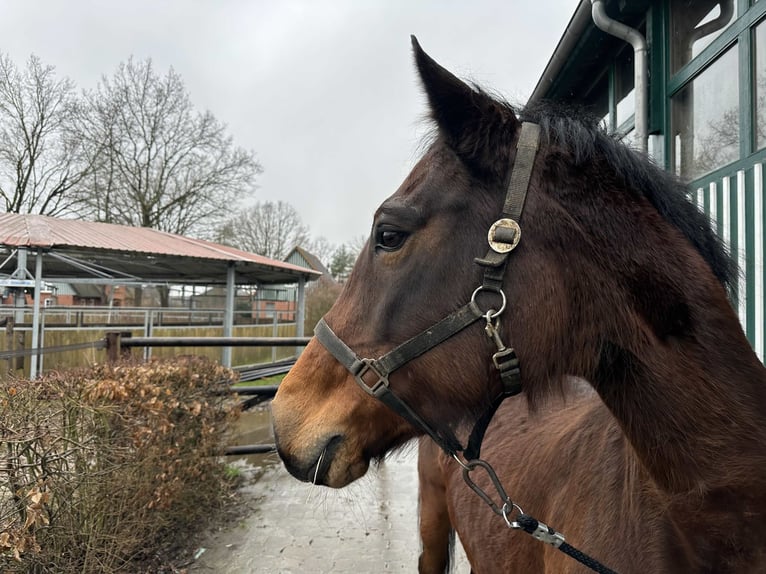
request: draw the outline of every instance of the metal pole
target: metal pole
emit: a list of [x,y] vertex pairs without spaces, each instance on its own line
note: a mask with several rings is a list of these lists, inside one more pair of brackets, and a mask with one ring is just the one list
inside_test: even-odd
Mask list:
[[[305,310],[305,279],[302,275],[298,280],[298,289],[297,293],[298,295],[296,319],[296,334],[299,338],[304,336]],[[296,356],[300,355],[304,347],[296,347]]]
[[[14,288],[14,306],[16,309],[14,315],[14,320],[15,324],[20,326],[24,322],[25,314],[24,310],[25,304],[25,296],[23,287]],[[17,268],[14,273],[14,277],[18,279],[27,279],[27,272],[26,268],[27,264],[27,249],[24,247],[20,247],[17,251]]]
[[31,356],[30,365],[30,379],[36,379],[38,372],[38,365],[40,346],[40,306],[41,298],[43,254],[39,249],[36,254],[35,271],[35,281],[33,303],[32,338],[31,347],[36,353]]
[[[279,334],[278,329],[278,313],[275,309],[272,313],[272,322],[273,326],[272,331],[272,336],[277,338]],[[272,346],[272,362],[277,362],[277,348]]]
[[[223,328],[223,337],[232,337],[233,332],[235,295],[236,285],[235,281],[236,275],[234,262],[229,262],[227,269],[226,299],[225,304]],[[232,351],[232,347],[224,347],[222,351],[222,357],[221,361],[223,366],[227,367],[231,367],[232,359],[231,360]]]
[[[143,309],[144,317],[144,337],[151,338],[153,333],[153,320],[154,322],[153,311],[150,309]],[[151,347],[144,348],[144,361],[148,361],[151,357]]]
[[[40,327],[40,336],[39,345],[42,350],[45,346],[45,334],[46,310],[44,306],[41,310]],[[40,353],[38,356],[38,372],[41,376],[44,371],[44,353]]]

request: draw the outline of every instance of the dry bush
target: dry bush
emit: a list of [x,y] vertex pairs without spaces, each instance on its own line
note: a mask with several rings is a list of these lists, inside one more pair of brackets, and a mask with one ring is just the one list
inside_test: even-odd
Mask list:
[[337,299],[342,289],[342,285],[322,277],[314,284],[310,286],[306,293],[306,313],[304,325],[305,332],[309,334],[313,333],[313,329],[318,322],[330,309]]
[[151,570],[158,551],[186,538],[223,502],[228,486],[220,451],[226,443],[225,428],[237,410],[229,392],[236,374],[207,360],[186,358],[173,361],[157,361],[138,365],[98,366],[89,370],[50,374],[39,380],[0,382],[0,570],[4,572],[65,573],[103,573]]

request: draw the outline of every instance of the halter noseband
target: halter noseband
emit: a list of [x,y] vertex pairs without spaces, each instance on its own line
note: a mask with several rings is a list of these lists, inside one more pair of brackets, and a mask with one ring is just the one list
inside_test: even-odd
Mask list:
[[[469,302],[433,325],[377,359],[361,358],[337,336],[322,318],[315,327],[315,337],[353,376],[363,390],[386,405],[413,425],[426,433],[449,455],[454,457],[460,450],[469,461],[478,457],[482,439],[492,417],[503,400],[520,392],[522,388],[518,358],[513,348],[505,348],[499,333],[499,318],[505,309],[506,299],[502,286],[509,254],[517,245],[521,236],[519,223],[539,142],[539,126],[525,121],[521,127],[516,156],[508,187],[501,217],[490,228],[488,235],[490,249],[484,258],[476,258],[475,262],[485,268],[483,282],[474,292]],[[502,391],[475,424],[465,450],[449,428],[443,437],[389,389],[389,376],[392,372],[453,336],[481,318],[486,320],[485,332],[497,346],[497,351],[491,358],[501,377]],[[483,311],[476,302],[477,296],[484,290],[501,296],[501,309]]]

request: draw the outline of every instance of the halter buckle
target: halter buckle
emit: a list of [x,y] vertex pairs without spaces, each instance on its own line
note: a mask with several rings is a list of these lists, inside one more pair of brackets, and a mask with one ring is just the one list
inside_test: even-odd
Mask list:
[[[364,358],[359,361],[359,366],[358,370],[354,375],[357,382],[362,389],[370,395],[376,398],[388,390],[389,385],[388,374],[380,371],[377,366],[375,359]],[[364,377],[368,372],[372,372],[377,379],[372,384],[368,384]]]
[[521,230],[519,225],[515,220],[508,218],[502,218],[493,223],[488,232],[488,242],[491,249],[497,253],[502,254],[510,253],[519,243],[521,236]]

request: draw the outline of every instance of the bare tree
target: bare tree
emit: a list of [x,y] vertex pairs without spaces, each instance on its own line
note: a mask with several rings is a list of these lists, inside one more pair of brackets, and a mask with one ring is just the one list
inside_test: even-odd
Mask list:
[[304,245],[308,251],[319,259],[325,267],[329,268],[333,253],[338,247],[323,236],[318,237],[320,238],[313,239]]
[[278,260],[283,260],[296,245],[307,245],[309,241],[308,227],[302,223],[300,216],[295,208],[289,204],[281,201],[275,202],[266,201],[257,203],[226,222],[219,230],[217,240],[240,249]]
[[196,112],[181,78],[172,68],[163,77],[155,73],[151,60],[137,61],[132,59],[120,64],[112,78],[103,77],[97,88],[84,94],[84,104],[78,117],[78,130],[93,167],[92,175],[77,188],[80,197],[89,210],[89,216],[95,220],[158,229],[175,233],[210,236],[248,191],[252,190],[255,177],[261,169],[251,152],[235,146],[225,127],[209,112]]
[[43,65],[37,56],[31,56],[23,70],[19,70],[7,55],[0,54],[0,195],[6,212],[43,214],[55,216],[71,210],[74,198],[69,191],[80,182],[89,166],[82,156],[78,139],[72,135],[71,121],[76,99],[72,82],[68,78],[57,79],[54,67]]
[[355,261],[366,245],[368,240],[368,236],[360,234],[354,237],[346,244],[349,251],[351,251],[354,255],[354,259]]

